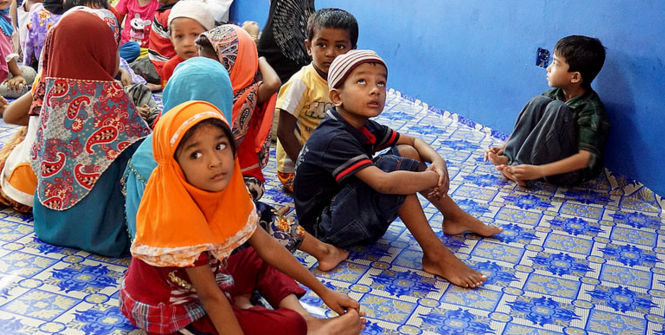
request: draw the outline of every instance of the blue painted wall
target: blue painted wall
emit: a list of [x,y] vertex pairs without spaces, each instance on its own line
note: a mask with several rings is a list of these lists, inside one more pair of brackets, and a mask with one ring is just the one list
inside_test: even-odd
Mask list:
[[[538,47],[552,50],[558,38],[573,34],[579,34],[598,37],[607,48],[607,59],[603,69],[592,85],[604,101],[613,127],[605,150],[607,154],[606,166],[613,171],[638,180],[659,194],[665,196],[665,112],[665,74],[663,62],[665,55],[665,21],[661,18],[665,10],[665,1],[649,0],[593,0],[581,1],[557,0],[504,1],[482,0],[461,1],[457,0],[364,1],[350,0],[317,0],[315,8],[336,7],[347,9],[357,17],[360,27],[359,47],[377,51],[387,62],[389,69],[389,86],[437,107],[462,115],[478,123],[509,134],[522,105],[533,96],[548,89],[545,69],[535,65]],[[266,0],[235,0],[231,16],[234,21],[254,20],[264,26],[270,3]]]

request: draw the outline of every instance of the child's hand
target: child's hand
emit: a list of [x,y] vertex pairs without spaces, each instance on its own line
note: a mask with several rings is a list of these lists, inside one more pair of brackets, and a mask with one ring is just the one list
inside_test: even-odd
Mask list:
[[522,181],[538,179],[544,177],[541,166],[531,165],[526,164],[516,165],[517,166],[503,165],[496,168],[502,171],[505,175],[510,176],[509,179]]
[[258,37],[259,31],[259,27],[256,21],[246,21],[242,24],[242,28],[248,32],[253,39],[259,38]]
[[328,289],[325,294],[321,295],[321,298],[327,306],[340,315],[344,315],[347,310],[351,309],[360,310],[360,304],[355,300],[346,295],[330,289]]
[[150,107],[146,104],[136,108],[140,115],[143,119],[147,119],[150,115]]
[[439,162],[434,162],[426,169],[436,173],[439,175],[439,179],[436,185],[432,191],[428,196],[435,196],[436,198],[440,198],[447,195],[449,188],[450,184],[449,176],[446,165],[444,159]]
[[484,154],[484,161],[487,161],[489,158],[490,153],[492,153],[499,156],[503,155],[504,151],[503,145],[502,147],[491,147],[487,148]]
[[17,75],[12,78],[8,79],[5,80],[9,89],[19,91],[23,89],[23,88],[27,83],[25,79],[20,75]]
[[133,81],[131,76],[129,72],[124,69],[120,68],[119,71],[121,75],[121,81],[120,79],[121,84],[123,87],[126,86],[133,84]]

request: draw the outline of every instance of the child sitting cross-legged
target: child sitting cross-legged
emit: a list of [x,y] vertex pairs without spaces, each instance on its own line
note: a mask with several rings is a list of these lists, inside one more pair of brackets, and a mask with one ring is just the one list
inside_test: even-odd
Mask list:
[[[137,214],[137,233],[131,249],[133,258],[120,289],[120,308],[133,324],[151,334],[341,334],[359,334],[364,325],[358,302],[323,285],[282,246],[257,225],[258,217],[241,175],[232,133],[224,114],[212,104],[200,101],[189,101],[174,107],[157,122],[152,141],[157,167],[150,177]],[[330,319],[318,319],[306,312],[298,300],[305,292],[293,279],[310,288],[340,316]],[[251,305],[247,299],[239,299],[256,289],[276,309],[272,310]],[[245,241],[253,246],[234,253]],[[232,99],[230,92],[224,99]]]
[[[420,139],[399,133],[370,119],[381,114],[385,105],[387,72],[386,64],[375,52],[367,50],[352,50],[345,54],[337,56],[330,66],[328,81],[333,106],[305,144],[297,160],[294,182],[294,199],[299,222],[305,229],[320,240],[342,248],[373,243],[383,236],[394,219],[399,216],[422,248],[423,252],[422,264],[425,271],[445,278],[455,285],[466,287],[477,287],[488,278],[467,266],[450,252],[430,227],[417,196],[419,191],[444,214],[443,233],[458,234],[468,231],[484,236],[489,236],[502,232],[501,228],[489,226],[465,212],[447,195],[449,180],[445,160],[431,147]],[[374,158],[374,153],[389,147],[389,152]]]

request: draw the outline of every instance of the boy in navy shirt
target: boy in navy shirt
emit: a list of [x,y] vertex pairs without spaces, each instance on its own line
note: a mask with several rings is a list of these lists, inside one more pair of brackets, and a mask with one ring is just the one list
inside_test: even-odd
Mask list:
[[[502,232],[501,228],[489,226],[465,212],[447,195],[449,180],[445,160],[424,141],[395,131],[369,119],[380,115],[385,105],[387,70],[385,63],[375,52],[367,50],[351,50],[346,54],[338,56],[330,66],[328,81],[331,99],[334,105],[305,144],[297,160],[293,194],[300,223],[306,230],[322,241],[341,247],[375,243],[385,232],[398,215],[423,249],[423,270],[441,276],[461,287],[477,287],[487,280],[486,276],[470,268],[448,250],[429,225],[416,193],[424,194],[444,215],[443,230],[445,234],[459,234],[470,231],[486,237]],[[387,153],[373,158],[374,152],[391,147]]]

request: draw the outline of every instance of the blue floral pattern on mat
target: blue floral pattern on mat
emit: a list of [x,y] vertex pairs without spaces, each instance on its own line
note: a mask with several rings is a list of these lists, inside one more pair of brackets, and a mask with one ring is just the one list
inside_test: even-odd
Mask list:
[[611,200],[610,196],[606,194],[602,194],[592,190],[570,190],[565,193],[565,197],[573,199],[578,202],[584,204],[592,204],[607,205]]
[[547,209],[553,206],[548,202],[543,199],[536,196],[530,195],[524,195],[522,196],[507,196],[504,198],[506,202],[523,209]]
[[423,297],[427,295],[428,293],[437,291],[431,279],[422,276],[412,271],[401,272],[385,270],[379,274],[370,276],[376,285],[393,296],[414,295]]
[[108,309],[103,310],[94,308],[84,311],[78,311],[74,313],[75,321],[80,322],[81,324],[81,329],[85,334],[94,335],[105,335],[117,330],[131,330],[135,329],[124,316],[116,306],[104,306]]
[[513,243],[515,242],[524,244],[528,244],[535,240],[539,240],[535,233],[535,230],[530,229],[526,229],[518,225],[514,224],[508,224],[500,226],[505,229],[502,233],[495,236],[496,239],[505,243]]
[[420,318],[429,330],[439,334],[494,334],[494,332],[489,326],[486,319],[475,315],[466,310],[460,308],[456,310],[438,311],[442,313],[436,313],[420,314],[419,318]]
[[549,324],[569,325],[571,321],[580,319],[580,316],[576,314],[571,306],[565,306],[549,297],[532,298],[530,297],[519,297],[516,301],[508,303],[514,315],[524,317],[535,324],[542,326]]
[[550,221],[550,225],[555,229],[564,231],[572,235],[577,236],[589,236],[593,237],[596,236],[603,231],[598,223],[593,224],[586,220],[579,218],[573,218],[569,219],[554,219]]
[[646,314],[650,313],[650,309],[658,306],[654,303],[653,303],[648,294],[639,294],[628,288],[623,286],[613,287],[604,287],[600,286],[591,291],[586,292],[593,298],[594,302],[608,306],[619,312],[636,311]]
[[582,277],[588,272],[593,270],[588,265],[588,261],[575,258],[565,253],[552,254],[543,252],[529,259],[534,263],[534,268],[541,268],[557,275],[568,275],[573,274],[577,276]]
[[[483,160],[484,148],[500,145],[509,136],[475,123],[466,118],[426,104],[390,89],[384,113],[376,120],[401,132],[422,138],[447,160],[450,179],[450,196],[465,211],[485,223],[503,227],[503,233],[487,238],[474,234],[447,235],[442,232],[443,215],[424,198],[419,196],[426,218],[435,234],[453,254],[469,267],[489,277],[479,289],[463,289],[422,270],[423,251],[403,222],[398,218],[377,243],[351,248],[349,258],[327,273],[318,270],[316,258],[299,250],[293,253],[325,286],[358,300],[368,319],[363,334],[422,335],[447,334],[553,334],[665,334],[665,257],[665,200],[635,181],[606,170],[601,176],[574,188],[560,187],[539,181],[530,188],[522,188],[504,178],[493,165]],[[130,259],[113,259],[44,243],[35,236],[31,216],[0,208],[0,333],[27,335],[44,334],[80,335],[89,334],[140,335],[118,310],[118,285]],[[261,200],[278,208],[290,206],[287,217],[297,220],[292,197],[284,192],[276,174],[275,150],[273,145],[270,160],[264,170],[266,193]],[[315,293],[308,289],[301,302],[311,307],[316,318],[336,316]],[[0,146],[14,134],[16,128],[0,121]]]
[[631,267],[636,266],[654,267],[656,264],[661,262],[653,251],[645,250],[632,245],[609,245],[606,247],[600,249],[608,259],[616,261]]
[[58,270],[54,270],[52,274],[52,278],[57,286],[66,293],[73,291],[96,292],[109,286],[117,285],[122,273],[109,270],[108,266],[100,264],[96,266],[80,265],[76,264],[64,269]]
[[646,228],[655,230],[659,229],[664,224],[663,220],[653,216],[637,212],[618,212],[613,214],[609,214],[614,218],[614,223],[624,224],[634,228]]

